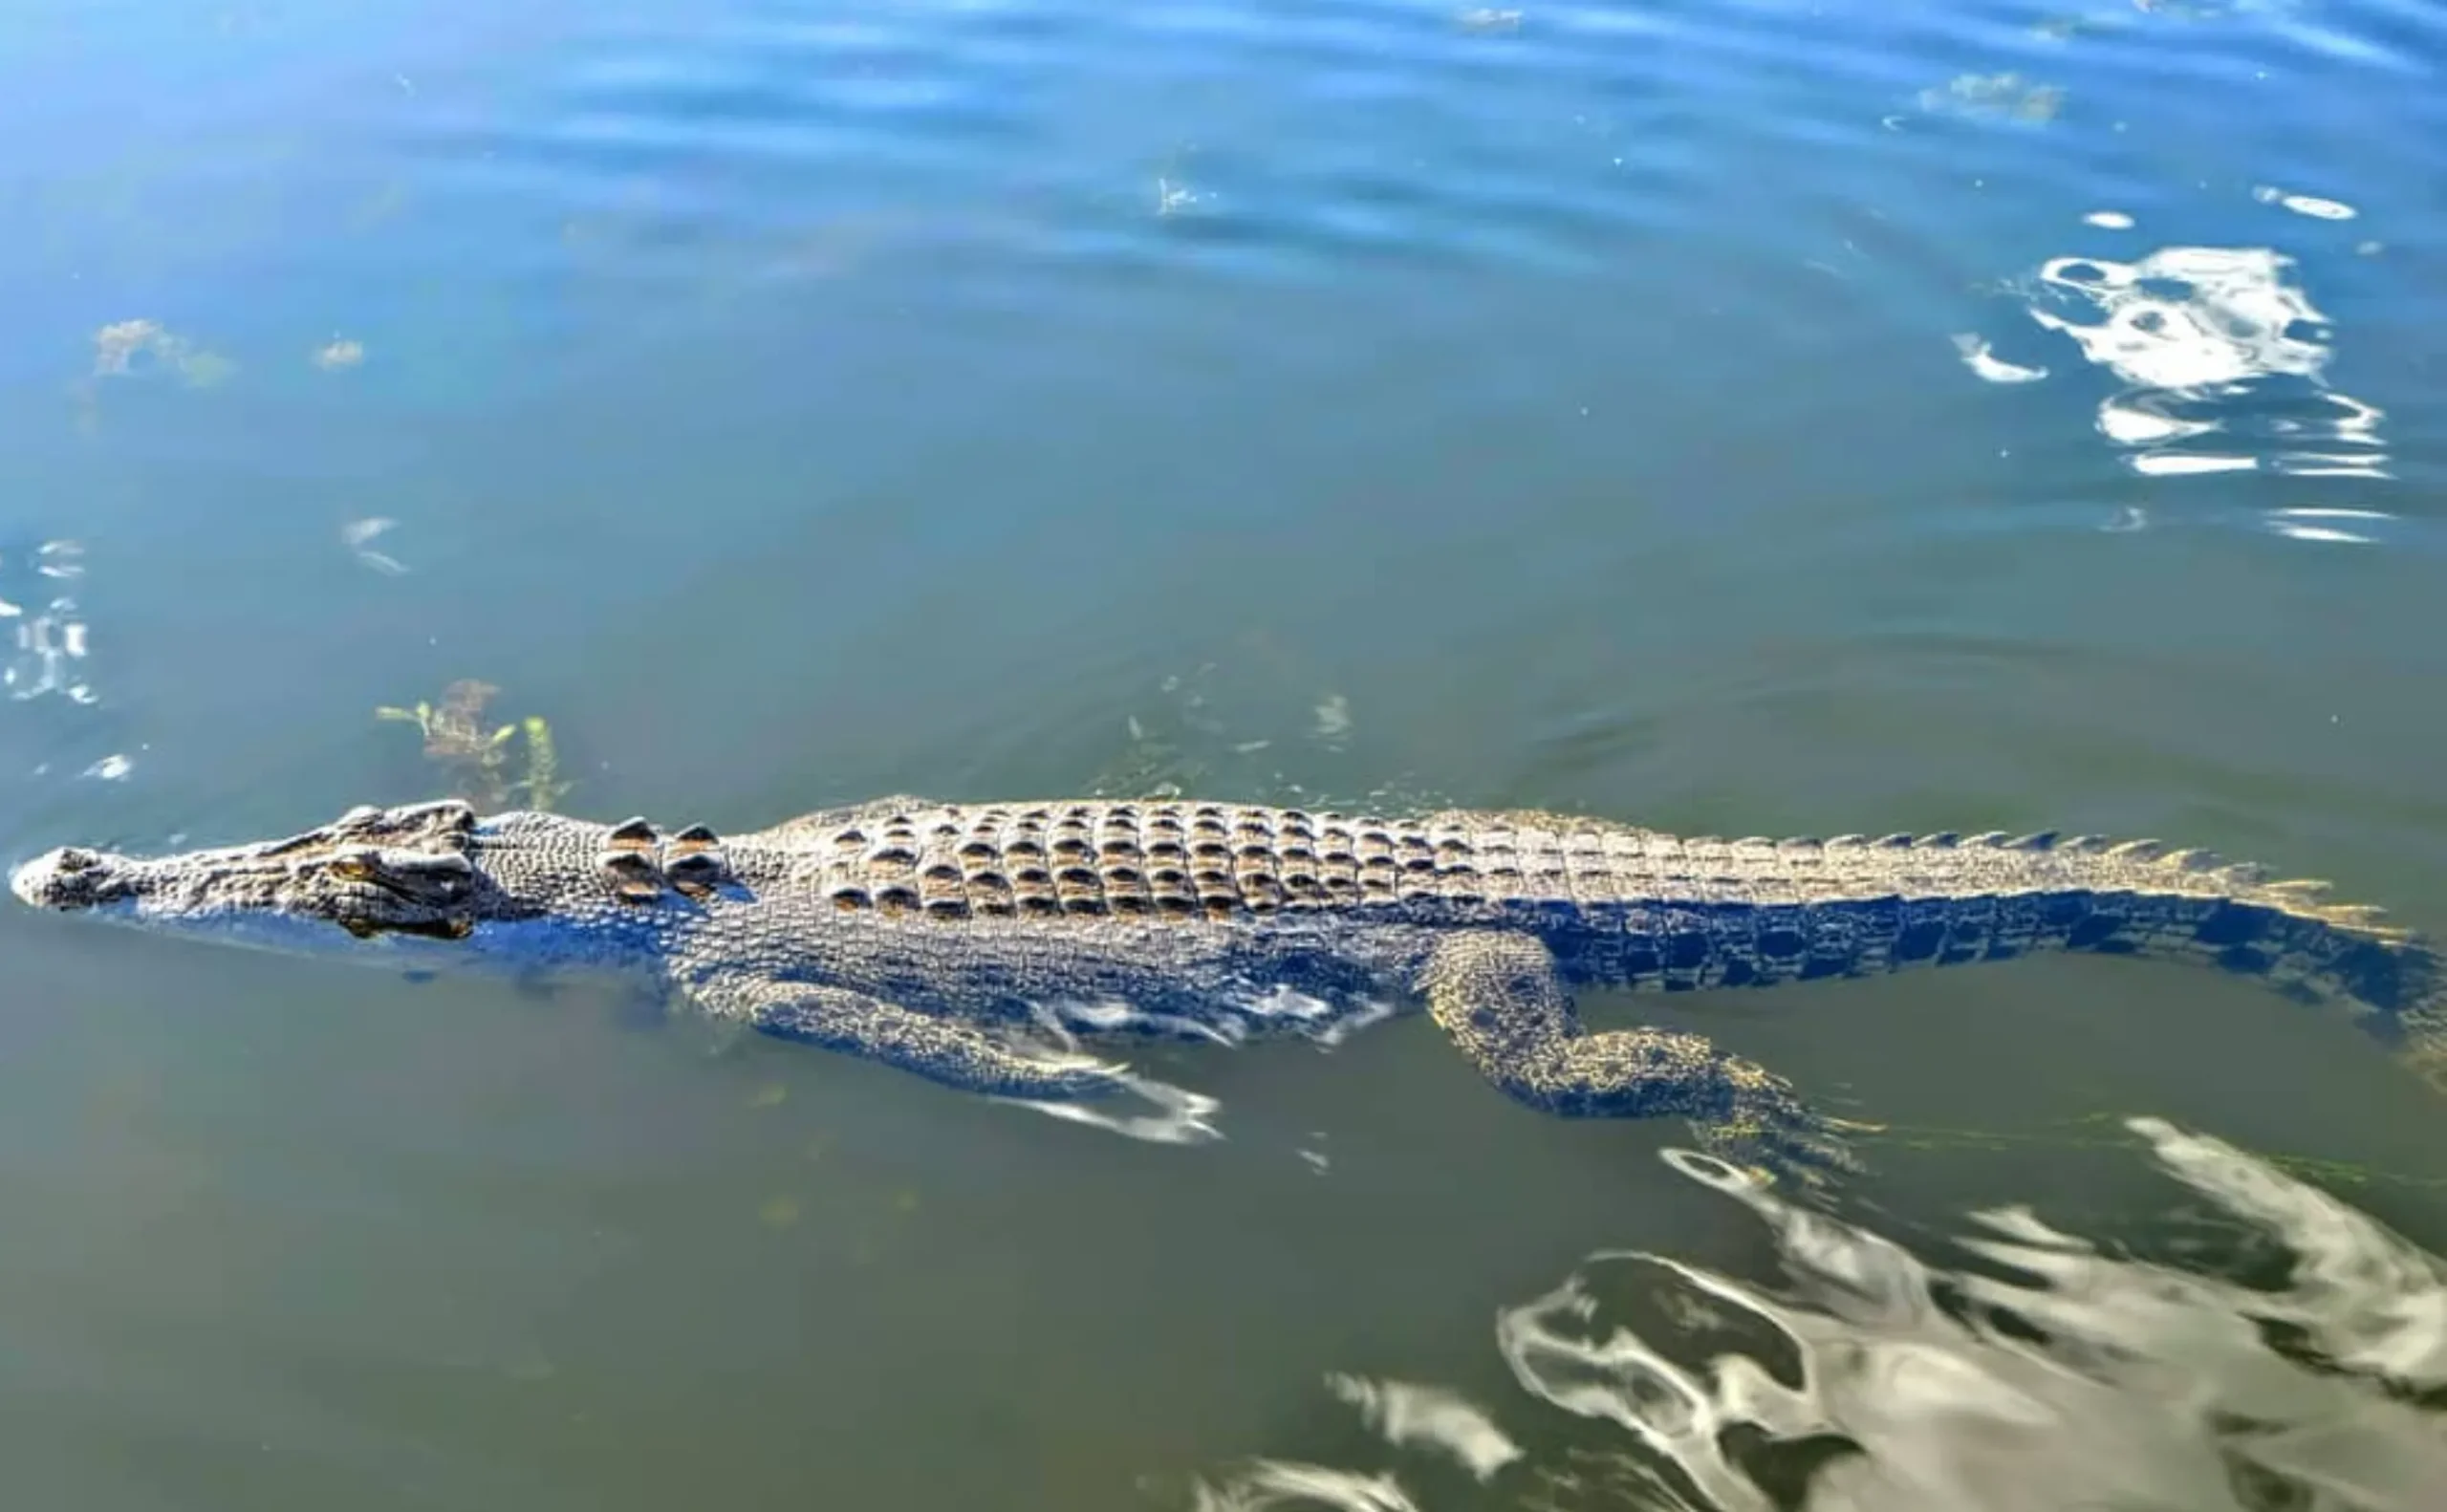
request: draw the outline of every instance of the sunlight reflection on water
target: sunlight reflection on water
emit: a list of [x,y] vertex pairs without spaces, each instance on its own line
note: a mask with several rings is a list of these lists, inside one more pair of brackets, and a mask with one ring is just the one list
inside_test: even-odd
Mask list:
[[[2096,423],[2100,433],[2124,449],[2127,465],[2146,475],[2267,468],[2303,476],[2388,477],[2377,431],[2381,410],[2331,388],[2324,373],[2332,353],[2327,319],[2292,281],[2293,260],[2265,248],[2164,247],[2130,264],[2079,256],[2053,259],[2040,270],[2041,290],[2028,313],[2041,326],[2073,338],[2087,357],[2127,385],[2101,403]],[[2073,319],[2056,307],[2068,304],[2091,306],[2096,320]],[[2209,438],[2240,434],[2248,439],[2221,443]],[[2274,444],[2256,448],[2252,436]]]
[[[1435,1388],[1332,1384],[1396,1447],[1433,1447],[1469,1466],[1512,1506],[1649,1505],[1718,1512],[1813,1509],[2180,1509],[2348,1508],[2370,1512],[2434,1507],[2447,1480],[2447,1425],[2435,1405],[2447,1377],[2447,1265],[2345,1203],[2229,1145],[2150,1118],[2130,1121],[2164,1173],[2216,1208],[2227,1232],[2179,1264],[2063,1231],[2021,1205],[1976,1212],[1954,1244],[1979,1266],[1943,1267],[1862,1226],[1797,1206],[1703,1156],[1668,1151],[1672,1168],[1746,1208],[1767,1229],[1784,1279],[1773,1287],[1650,1252],[1599,1252],[1548,1293],[1499,1312],[1496,1343],[1516,1382],[1546,1404],[1628,1432],[1634,1445],[1592,1458],[1530,1455],[1477,1408]],[[1396,1475],[1265,1459],[1196,1493],[1200,1512],[1303,1505],[1401,1512],[1432,1506]],[[2259,1274],[2271,1248],[2286,1257],[2282,1274],[2252,1285],[2207,1268],[2209,1254]]]

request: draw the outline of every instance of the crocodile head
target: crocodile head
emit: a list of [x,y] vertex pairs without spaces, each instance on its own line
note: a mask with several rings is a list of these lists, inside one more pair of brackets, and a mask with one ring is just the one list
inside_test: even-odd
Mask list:
[[339,930],[360,939],[464,940],[486,919],[517,917],[514,904],[477,862],[477,815],[464,801],[443,801],[392,809],[356,808],[333,822],[285,839],[144,858],[76,847],[58,848],[18,865],[10,875],[12,892],[33,906],[281,948],[313,945],[313,937]]

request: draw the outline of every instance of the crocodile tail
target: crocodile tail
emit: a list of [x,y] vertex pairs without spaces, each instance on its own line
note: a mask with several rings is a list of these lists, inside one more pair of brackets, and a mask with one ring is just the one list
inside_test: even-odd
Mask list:
[[[1958,899],[1955,908],[1985,914],[1980,921],[1956,918],[1938,953],[1940,960],[1979,959],[2033,948],[2192,961],[2260,979],[2287,997],[2338,1009],[2443,1093],[2447,1093],[2447,961],[2431,939],[2392,923],[2382,908],[2332,901],[2326,881],[2274,878],[2268,869],[2151,841],[1984,837],[1959,843],[1962,850],[2013,853],[2027,869],[2013,890]],[[1896,956],[1916,954],[1908,924],[1895,938]],[[1958,937],[1970,954],[1950,949]]]
[[2267,881],[2259,868],[2234,867],[2212,875],[2234,888],[2226,896],[2185,894],[2171,912],[2190,928],[2170,940],[2151,940],[2141,954],[2188,958],[2263,980],[2290,998],[2344,1010],[2359,1028],[2387,1047],[2436,1090],[2447,1094],[2447,964],[2434,940],[2391,922],[2382,908],[2328,901],[2328,883],[2302,880]]
[[[1586,947],[1587,976],[1642,990],[1754,985],[2010,959],[2035,952],[2063,951],[2191,961],[2258,978],[2289,997],[2340,1008],[2442,1092],[2447,1092],[2447,964],[2435,942],[2391,923],[2381,909],[2332,901],[2326,882],[2277,879],[2266,869],[2154,841],[2000,833],[1686,840],[1640,833],[1621,839],[1613,883],[1624,900],[1623,935],[1566,920],[1547,927],[1567,960]],[[1722,884],[1692,890],[1690,877],[1741,877],[1742,901],[1727,901]]]

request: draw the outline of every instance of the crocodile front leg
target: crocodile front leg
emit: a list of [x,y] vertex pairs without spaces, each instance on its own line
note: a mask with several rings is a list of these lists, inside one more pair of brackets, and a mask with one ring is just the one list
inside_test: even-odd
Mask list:
[[1033,1101],[1085,1100],[1114,1094],[1131,1086],[1122,1068],[1082,1056],[1052,1053],[1034,1054],[992,1040],[968,1025],[916,1012],[894,1004],[843,989],[727,971],[693,987],[690,994],[711,1012],[747,1024],[762,1033],[888,1065],[959,1091]]
[[1489,1081],[1523,1103],[1551,1113],[1578,1117],[1684,1116],[1709,1150],[1736,1163],[1808,1173],[1858,1165],[1829,1120],[1806,1108],[1787,1082],[1750,1062],[1720,1050],[1701,1036],[1649,1028],[1590,1033],[1583,1028],[1547,946],[1527,935],[1473,933],[1448,937],[1434,948],[1418,982],[1434,1020]]

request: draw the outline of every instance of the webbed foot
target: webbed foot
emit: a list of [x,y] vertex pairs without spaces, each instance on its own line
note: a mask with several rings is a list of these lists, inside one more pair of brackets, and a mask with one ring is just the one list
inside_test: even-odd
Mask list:
[[1721,1114],[1694,1114],[1686,1120],[1703,1151],[1748,1173],[1772,1178],[1789,1177],[1808,1185],[1820,1185],[1838,1173],[1855,1173],[1867,1169],[1846,1137],[1847,1132],[1873,1132],[1881,1127],[1825,1115],[1801,1100],[1784,1080],[1748,1062],[1727,1056],[1725,1079],[1731,1090],[1728,1109]]
[[1861,1170],[1840,1131],[1869,1127],[1835,1120],[1808,1107],[1786,1080],[1693,1034],[1647,1028],[1591,1033],[1583,1030],[1546,946],[1524,934],[1453,936],[1436,948],[1419,981],[1434,1019],[1487,1079],[1521,1102],[1566,1117],[1684,1117],[1712,1155],[1751,1169],[1819,1182],[1831,1172]]
[[1129,1091],[1136,1085],[1125,1068],[1077,1053],[1014,1046],[991,1039],[967,1024],[915,1012],[899,1004],[838,988],[777,981],[744,972],[721,974],[691,988],[691,995],[718,1016],[745,1023],[759,1032],[890,1066],[959,1091],[1036,1102],[1095,1100]]

